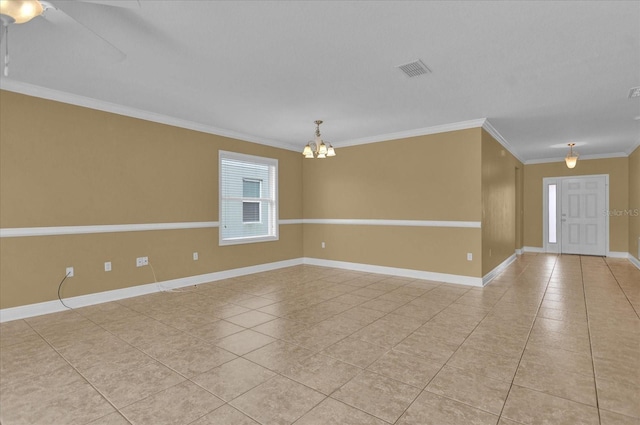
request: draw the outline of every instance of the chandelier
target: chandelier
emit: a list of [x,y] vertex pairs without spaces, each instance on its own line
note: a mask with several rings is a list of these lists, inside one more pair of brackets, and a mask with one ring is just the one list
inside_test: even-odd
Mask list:
[[326,143],[321,139],[321,136],[319,126],[324,122],[321,120],[316,120],[315,123],[316,124],[315,139],[308,142],[304,149],[302,153],[305,158],[314,158],[323,159],[327,157],[337,156],[332,145],[328,141],[328,148]]

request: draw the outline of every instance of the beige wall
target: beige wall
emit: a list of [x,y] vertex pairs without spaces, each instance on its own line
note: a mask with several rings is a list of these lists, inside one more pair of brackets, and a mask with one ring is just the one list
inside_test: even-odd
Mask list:
[[[577,166],[572,170],[567,168],[564,162],[525,165],[524,170],[524,245],[530,247],[543,247],[543,178],[585,175],[609,174],[609,209],[614,210],[627,210],[629,205],[629,158],[611,158],[609,159],[579,160]],[[629,218],[626,214],[619,216],[611,216],[609,234],[610,251],[619,252],[627,252],[629,245]]]
[[[279,159],[279,181],[280,219],[299,219],[302,215],[302,165],[299,153],[231,139],[3,91],[0,95],[0,228],[218,221],[218,150],[227,150]],[[302,225],[280,225],[280,241],[235,246],[219,247],[217,229],[199,229],[37,237],[5,238],[0,239],[0,309],[56,299],[56,289],[68,266],[75,266],[75,277],[66,281],[64,296],[79,295],[153,282],[150,268],[135,268],[135,257],[149,256],[159,281],[302,257]],[[113,272],[104,272],[104,261],[112,261]],[[193,251],[199,252],[199,261],[192,261]]]
[[483,130],[482,135],[482,272],[484,276],[513,254],[518,246],[517,234],[520,227],[517,216],[519,184],[516,180],[516,169],[523,165],[489,134]]
[[[406,227],[401,226],[326,225],[320,224],[304,224],[304,252],[306,257],[415,270],[475,277],[480,277],[479,259],[481,230],[477,228]],[[466,261],[466,252],[474,253],[474,262]],[[325,242],[325,249],[321,248],[321,242]]]
[[337,156],[326,161],[318,160],[303,160],[304,189],[303,194],[304,218],[336,218],[477,221],[481,220],[480,151],[480,128],[471,129],[349,147],[339,149]]
[[[576,170],[568,170],[563,163],[522,165],[485,131],[478,128],[342,148],[331,160],[304,160],[298,153],[3,91],[0,95],[0,228],[218,221],[218,150],[226,150],[279,159],[280,219],[359,219],[482,222],[482,228],[326,224],[280,225],[280,241],[219,247],[217,228],[9,238],[0,238],[0,309],[57,299],[56,290],[67,266],[74,266],[76,276],[65,283],[63,297],[69,297],[154,282],[150,267],[135,268],[135,257],[148,256],[160,281],[303,257],[477,277],[484,276],[522,246],[542,247],[542,181],[544,177],[595,174],[610,174],[610,209],[629,210],[640,207],[640,148],[628,158],[580,161]],[[637,253],[640,217],[627,215],[611,217],[610,250]],[[104,261],[112,261],[113,272],[103,272]],[[192,261],[192,253],[198,251],[200,260]],[[467,261],[466,253],[473,253],[473,261]]]
[[[481,221],[481,182],[480,177],[481,129],[472,129],[343,148],[338,150],[338,155],[330,160],[304,160],[303,165],[303,202],[305,219],[373,219],[396,220]],[[481,276],[480,230],[472,228],[443,228],[376,226],[357,226],[333,224],[304,224],[304,256],[309,257],[477,277]],[[474,253],[474,262],[466,261],[466,252]],[[320,248],[324,240],[326,248]]]
[[523,204],[524,200],[524,166],[521,162],[516,168],[515,172],[516,174],[516,249],[522,249],[524,246],[524,208]]
[[629,249],[629,253],[639,259],[640,259],[639,253],[640,225],[640,146],[629,156]]

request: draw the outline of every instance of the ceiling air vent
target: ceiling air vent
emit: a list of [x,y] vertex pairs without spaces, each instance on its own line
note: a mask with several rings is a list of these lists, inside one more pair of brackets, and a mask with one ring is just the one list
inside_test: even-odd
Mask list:
[[400,70],[404,72],[408,77],[416,77],[421,75],[430,73],[431,72],[427,66],[420,60],[419,60],[405,64],[397,66]]
[[640,87],[633,87],[635,88],[631,88],[628,96],[629,98],[633,98],[640,97]]

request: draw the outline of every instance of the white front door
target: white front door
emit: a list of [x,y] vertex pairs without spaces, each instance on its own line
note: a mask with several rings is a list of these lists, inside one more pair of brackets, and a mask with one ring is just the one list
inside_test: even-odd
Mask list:
[[606,229],[606,176],[583,176],[585,177],[567,178],[561,179],[560,202],[559,201],[561,236],[560,241],[561,253],[605,256],[607,254],[606,241],[607,234]]

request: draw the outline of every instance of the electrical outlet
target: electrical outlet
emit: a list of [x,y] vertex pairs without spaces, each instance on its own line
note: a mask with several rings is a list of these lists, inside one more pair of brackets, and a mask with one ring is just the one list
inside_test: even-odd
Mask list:
[[107,272],[111,271],[112,269],[112,267],[111,262],[105,262],[104,265],[104,271]]
[[321,248],[325,249],[324,248],[326,247],[325,242],[322,242],[321,244]]
[[66,270],[66,277],[74,277],[74,268],[72,267],[67,267]]
[[473,260],[473,256],[472,253],[467,253],[467,261],[471,261]]
[[136,260],[136,267],[140,267],[145,266],[149,264],[148,259],[148,257],[138,257]]
[[196,261],[200,258],[199,257],[198,252],[193,252],[193,260]]

